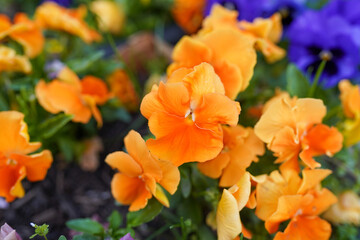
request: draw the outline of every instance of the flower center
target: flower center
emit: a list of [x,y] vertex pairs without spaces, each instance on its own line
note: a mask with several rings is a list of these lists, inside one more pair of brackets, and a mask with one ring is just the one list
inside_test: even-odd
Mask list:
[[12,159],[7,159],[7,165],[17,165],[17,161],[16,161]]
[[326,50],[322,50],[319,54],[320,59],[324,60],[325,61],[330,61],[333,57],[333,55],[330,51]]
[[192,122],[195,122],[195,114],[191,108],[185,113],[185,118],[186,118],[190,120],[192,120]]

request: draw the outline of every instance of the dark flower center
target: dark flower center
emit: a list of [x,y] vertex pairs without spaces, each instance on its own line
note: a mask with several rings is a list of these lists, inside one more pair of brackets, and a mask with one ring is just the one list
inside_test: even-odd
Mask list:
[[296,10],[294,7],[288,6],[284,6],[279,9],[282,19],[282,24],[285,26],[289,26],[292,22],[294,19],[294,14]]
[[311,46],[307,48],[307,49],[310,55],[316,56],[316,60],[309,64],[307,68],[310,68],[314,74],[319,67],[320,65],[323,60],[327,61],[324,69],[323,74],[328,76],[332,76],[337,74],[339,70],[337,65],[336,62],[344,56],[344,52],[342,49],[338,48],[327,49],[323,49],[317,46]]
[[230,10],[234,10],[239,11],[237,4],[235,4],[235,3],[231,1],[226,1],[226,0],[224,1],[220,1],[219,4],[220,4],[226,8]]

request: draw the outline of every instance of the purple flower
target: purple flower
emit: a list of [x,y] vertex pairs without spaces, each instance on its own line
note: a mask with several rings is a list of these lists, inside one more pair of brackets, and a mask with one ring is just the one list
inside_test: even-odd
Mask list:
[[73,0],[45,0],[42,2],[53,2],[57,3],[57,4],[62,6],[65,7],[69,7],[71,5],[72,1]]
[[128,234],[127,234],[118,240],[134,240],[131,236],[129,232]]
[[0,234],[0,240],[22,240],[20,236],[17,234],[15,230],[11,228],[8,224],[5,223],[2,227],[1,225]]
[[290,42],[289,50],[289,54],[290,61],[294,62],[297,66],[305,72],[311,69],[313,76],[322,61],[326,59],[327,62],[320,81],[323,86],[328,87],[333,87],[342,79],[355,77],[358,73],[357,69],[360,63],[359,46],[355,38],[354,32],[354,28],[346,19],[339,15],[330,15],[324,11],[307,11],[293,22],[289,30],[288,34]]
[[360,1],[358,0],[333,0],[322,10],[325,14],[329,16],[334,15],[339,15],[343,17],[351,24],[360,26]]

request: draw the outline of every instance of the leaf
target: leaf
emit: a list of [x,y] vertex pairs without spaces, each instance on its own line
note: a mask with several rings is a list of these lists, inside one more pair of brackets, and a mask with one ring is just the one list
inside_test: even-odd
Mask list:
[[53,117],[46,120],[39,126],[39,130],[42,134],[43,138],[48,138],[52,136],[56,133],[70,121],[72,120],[73,116],[74,115],[70,115],[61,113]]
[[300,98],[305,97],[307,96],[310,89],[310,86],[309,81],[305,76],[295,65],[291,64],[287,67],[286,73],[287,89],[291,96],[296,96]]
[[67,240],[65,236],[61,235],[58,240]]
[[71,229],[76,231],[90,234],[94,235],[97,234],[101,234],[105,231],[104,230],[103,226],[99,223],[90,219],[86,218],[84,219],[77,219],[71,220],[66,223],[66,226]]
[[123,108],[121,108],[115,107],[117,108],[105,106],[101,108],[101,113],[104,119],[104,121],[109,122],[117,120],[119,120],[126,123],[130,123],[131,119],[132,119],[130,114]]
[[153,198],[148,201],[148,205],[143,209],[136,212],[129,212],[127,215],[127,227],[135,227],[147,222],[148,222],[155,218],[161,211],[163,207],[161,203],[159,202],[154,198]]
[[198,230],[198,234],[199,240],[216,240],[216,236],[215,238],[213,231],[206,226],[204,225],[202,225]]
[[85,234],[81,235],[78,235],[74,236],[73,240],[99,240],[99,238],[91,235]]
[[190,195],[192,186],[191,185],[191,181],[189,177],[189,175],[184,175],[186,176],[182,176],[180,183],[181,188],[181,192],[184,198],[188,198]]
[[121,226],[122,222],[122,217],[120,213],[118,211],[114,210],[111,214],[108,219],[110,226],[109,224],[109,228],[115,230],[119,228]]
[[78,74],[82,73],[84,72],[105,55],[105,52],[100,50],[100,51],[95,52],[94,54],[86,58],[74,59],[71,60],[67,62],[68,67]]

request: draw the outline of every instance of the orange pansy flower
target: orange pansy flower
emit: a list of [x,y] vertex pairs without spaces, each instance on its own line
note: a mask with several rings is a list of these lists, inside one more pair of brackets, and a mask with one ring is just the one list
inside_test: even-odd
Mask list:
[[322,119],[326,113],[326,108],[321,100],[309,98],[300,99],[288,97],[286,94],[281,97],[277,97],[271,104],[266,106],[266,110],[254,128],[256,135],[268,145],[269,150],[273,151],[277,158],[276,163],[286,163],[281,167],[292,168],[299,171],[298,156],[310,169],[321,166],[312,157],[325,154],[331,156],[341,150],[343,138],[339,131],[334,127],[329,127],[321,123]]
[[42,28],[56,30],[64,31],[77,36],[81,38],[84,42],[89,43],[101,40],[101,35],[94,30],[91,29],[83,19],[86,15],[87,11],[85,6],[83,5],[76,9],[67,9],[58,5],[53,2],[45,2],[36,9],[35,16],[36,21]]
[[218,205],[216,215],[217,234],[219,240],[231,240],[238,236],[242,231],[242,224],[240,218],[239,212],[244,208],[250,196],[251,186],[250,179],[250,175],[247,171],[240,179],[237,184],[233,186],[229,189],[224,189],[223,193]]
[[175,193],[180,180],[180,174],[177,168],[170,162],[156,159],[149,151],[144,141],[138,133],[132,130],[124,139],[125,146],[129,154],[120,151],[109,154],[105,160],[112,168],[116,168],[120,172],[115,174],[111,184],[112,194],[116,200],[123,204],[130,205],[129,211],[136,211],[143,208],[147,205],[148,199],[155,197],[164,205],[169,207],[169,202],[160,185],[164,188],[171,194]]
[[266,151],[263,143],[255,134],[252,128],[245,128],[239,125],[233,127],[223,126],[223,130],[224,136],[223,141],[224,147],[218,156],[211,160],[198,164],[199,170],[204,174],[212,178],[220,178],[219,186],[224,187],[229,187],[237,183],[242,176],[253,161],[257,162],[257,155],[262,155]]
[[12,49],[4,46],[0,46],[0,72],[7,71],[18,71],[26,73],[30,73],[32,69],[31,63],[27,57],[18,55],[16,54],[15,50]]
[[345,191],[347,192],[344,192],[338,196],[338,202],[330,207],[323,215],[323,218],[335,224],[353,224],[357,226],[360,226],[360,198],[355,192],[349,191]]
[[101,105],[105,103],[110,96],[106,85],[101,79],[91,76],[86,76],[80,81],[76,74],[66,67],[64,67],[59,73],[57,78],[48,83],[42,80],[35,86],[35,92],[41,106],[51,113],[56,114],[62,111],[68,114],[72,114],[74,122],[88,123],[92,115],[93,115],[97,121],[99,126],[102,126],[102,117],[96,105]]
[[194,33],[200,28],[203,18],[203,13],[205,5],[205,0],[175,0],[174,3],[172,10],[172,14],[174,19],[178,25],[182,28],[188,33]]
[[251,38],[232,28],[219,28],[206,34],[192,37],[186,36],[181,39],[175,46],[172,56],[174,62],[170,65],[167,71],[169,76],[176,70],[183,67],[191,68],[203,62],[207,62],[213,66],[217,75],[219,76],[224,86],[226,96],[232,99],[235,99],[238,93],[246,89],[253,74],[254,67],[256,63],[256,53],[253,47],[254,43]]
[[97,20],[100,30],[104,32],[110,32],[113,34],[119,34],[121,31],[123,27],[125,19],[125,14],[122,6],[120,6],[117,2],[106,0],[97,0],[90,3],[90,10],[96,14],[97,18]]
[[280,223],[290,219],[290,222],[284,232],[278,232],[274,239],[278,240],[283,239],[293,239],[310,240],[314,239],[325,240],[329,239],[331,232],[331,225],[317,216],[325,211],[328,207],[335,203],[337,199],[327,188],[320,189],[320,182],[332,172],[330,170],[322,169],[307,169],[302,171],[302,180],[296,171],[286,171],[282,174],[277,171],[271,173],[264,182],[258,183],[256,190],[257,202],[256,215],[261,219],[265,221],[265,227],[271,235],[277,231]]
[[35,22],[31,21],[24,13],[17,13],[14,18],[14,24],[12,24],[9,18],[5,15],[0,14],[0,40],[3,38],[8,36],[19,43],[24,47],[25,55],[31,58],[35,57],[41,53],[43,49],[44,43],[44,38],[40,29]]
[[50,167],[52,162],[52,156],[50,151],[46,150],[38,153],[27,155],[36,151],[41,147],[41,143],[37,142],[33,143],[29,142],[29,136],[27,130],[27,126],[24,121],[24,116],[22,113],[14,111],[4,111],[0,113],[0,126],[2,126],[0,141],[0,196],[5,197],[6,201],[10,202],[17,198],[23,197],[25,193],[21,181],[26,178],[30,181],[40,181],[45,178],[47,171]]
[[199,34],[206,34],[216,29],[220,28],[229,27],[234,29],[252,38],[255,48],[263,53],[267,61],[271,63],[279,60],[283,58],[286,54],[285,50],[277,46],[275,43],[279,42],[282,34],[282,29],[281,18],[280,14],[276,13],[269,18],[265,19],[261,18],[257,18],[252,22],[242,21],[238,22],[237,20],[238,12],[227,9],[220,5],[214,5],[210,14],[203,22],[203,28]]
[[345,146],[350,146],[360,141],[360,89],[359,85],[352,85],[349,80],[342,80],[339,84],[340,93],[340,97],[344,111],[345,115],[348,119],[345,120],[343,133],[345,140],[344,139]]
[[116,96],[125,107],[127,109],[131,111],[135,111],[138,110],[139,106],[139,98],[129,77],[125,71],[121,69],[118,69],[113,72],[108,78],[108,82],[109,82],[112,94]]
[[172,74],[166,84],[162,83],[159,86],[155,85],[150,93],[145,96],[140,107],[141,112],[149,121],[149,127],[151,132],[155,135],[156,139],[148,139],[147,144],[152,153],[163,159],[171,161],[177,166],[187,162],[203,162],[211,159],[217,156],[223,147],[223,132],[220,124],[236,125],[238,121],[238,116],[240,112],[240,106],[238,102],[233,101],[224,95],[224,88],[219,78],[215,73],[211,65],[207,63],[203,63],[191,69],[182,68]]

